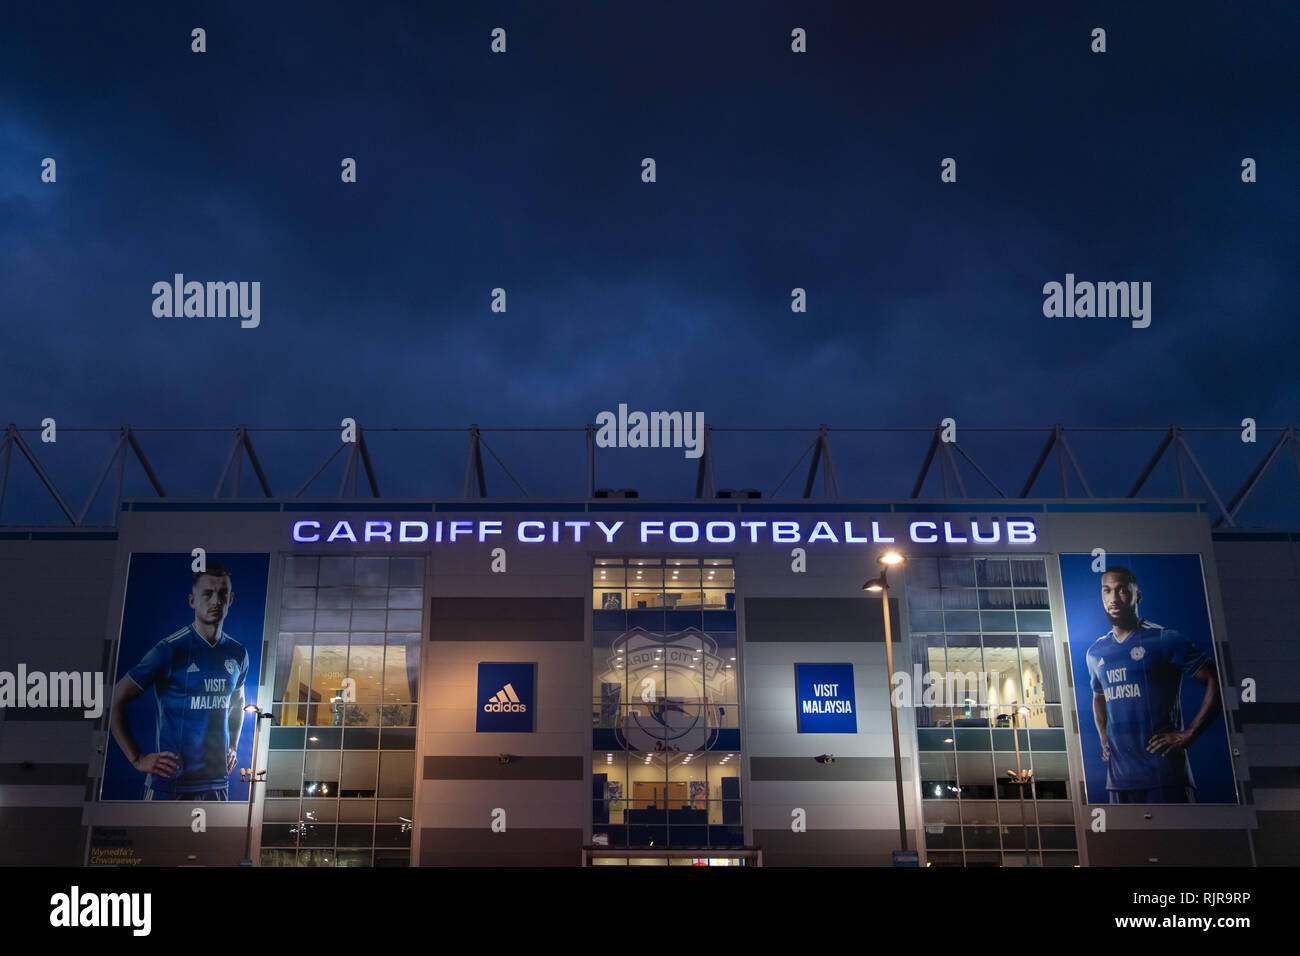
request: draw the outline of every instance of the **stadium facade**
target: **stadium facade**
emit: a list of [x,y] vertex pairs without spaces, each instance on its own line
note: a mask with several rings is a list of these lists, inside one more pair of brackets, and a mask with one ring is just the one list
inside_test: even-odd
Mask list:
[[[589,496],[578,500],[128,499],[114,528],[9,528],[1,531],[0,671],[104,674],[101,713],[54,698],[0,710],[0,863],[27,865],[170,865],[367,866],[655,864],[890,865],[903,840],[922,865],[1240,866],[1300,864],[1299,688],[1300,534],[1213,529],[1211,505],[1192,499],[765,500],[755,496],[659,500]],[[127,712],[141,752],[186,747],[199,718],[211,743],[227,706],[239,733],[236,764],[264,771],[252,793],[233,768],[224,800],[158,799],[167,786],[126,761],[107,700],[124,678],[145,686]],[[233,596],[222,631],[249,654],[242,701],[234,698],[238,653],[228,659],[229,684],[184,666],[146,663],[158,642],[191,640],[197,560],[228,568]],[[1143,627],[1110,652],[1100,584],[1112,566],[1135,578]],[[881,595],[862,589],[890,549],[906,560],[887,574],[894,674],[887,668]],[[1203,719],[1194,740],[1154,756],[1143,744]],[[180,701],[170,712],[148,685],[161,667]],[[897,704],[899,763],[896,777],[890,696]],[[1109,758],[1103,757],[1098,721],[1111,724]],[[206,760],[198,743],[182,760]],[[258,704],[265,720],[236,708]]]

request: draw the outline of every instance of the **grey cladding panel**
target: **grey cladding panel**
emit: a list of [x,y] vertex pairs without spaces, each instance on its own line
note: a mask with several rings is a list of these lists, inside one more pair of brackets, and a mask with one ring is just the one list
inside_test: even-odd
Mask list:
[[[751,781],[798,781],[818,782],[841,781],[895,781],[893,757],[837,758],[830,764],[822,764],[812,757],[750,757]],[[904,757],[901,762],[903,779],[906,783],[911,777],[910,761]]]
[[[745,642],[863,642],[884,643],[884,626],[879,597],[863,597],[845,598],[745,598]],[[889,602],[894,641],[901,639],[898,600],[892,597]]]
[[423,779],[435,780],[584,780],[583,758],[576,756],[524,756],[512,755],[509,763],[503,765],[496,756],[424,756]]
[[444,598],[432,598],[430,609],[430,640],[435,641],[583,641],[586,603],[582,598]]

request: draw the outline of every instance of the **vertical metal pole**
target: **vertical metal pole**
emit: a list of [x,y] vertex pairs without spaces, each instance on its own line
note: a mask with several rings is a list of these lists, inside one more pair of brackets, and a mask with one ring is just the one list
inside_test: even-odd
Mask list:
[[1027,838],[1028,827],[1024,811],[1024,801],[1023,797],[1024,781],[1018,743],[1018,733],[1019,705],[1013,712],[1013,738],[1015,749],[1017,767],[1016,778],[1019,794],[1019,800],[1025,861],[1026,867],[1030,866],[1030,859],[1028,851]]
[[892,641],[887,587],[882,593],[882,610],[884,622],[887,665],[887,681],[889,693],[895,776],[899,823],[900,849],[906,851],[908,847],[905,818],[897,712],[894,700],[892,677],[894,670],[892,650]]
[[251,861],[251,833],[256,783],[257,779],[257,770],[256,766],[259,748],[260,726],[262,717],[261,712],[255,712],[255,732],[249,790],[247,823],[246,828],[246,839],[244,859]]

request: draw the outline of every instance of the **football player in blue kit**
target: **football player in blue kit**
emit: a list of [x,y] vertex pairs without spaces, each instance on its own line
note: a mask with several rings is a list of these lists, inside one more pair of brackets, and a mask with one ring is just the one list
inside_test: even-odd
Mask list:
[[[1102,604],[1112,629],[1091,645],[1086,656],[1093,694],[1093,713],[1107,770],[1107,786],[1110,804],[1195,802],[1195,789],[1186,750],[1215,721],[1221,710],[1219,682],[1213,660],[1178,632],[1139,618],[1138,607],[1142,596],[1134,572],[1115,565],[1101,575]],[[1190,676],[1206,688],[1198,712],[1185,727],[1181,716],[1180,695],[1184,676]]]
[[[228,777],[235,766],[244,713],[243,683],[250,665],[247,650],[221,628],[234,598],[229,571],[215,564],[193,575],[189,604],[194,610],[194,621],[156,644],[115,686],[110,718],[111,731],[124,755],[138,771],[147,774],[144,800],[228,800]],[[126,712],[127,705],[152,687],[156,698],[156,735],[152,752],[143,751],[132,734]]]

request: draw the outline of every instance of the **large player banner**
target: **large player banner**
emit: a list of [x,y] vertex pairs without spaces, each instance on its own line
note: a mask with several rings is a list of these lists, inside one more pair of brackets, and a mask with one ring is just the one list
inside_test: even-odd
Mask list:
[[1224,691],[1214,649],[1200,555],[1106,554],[1104,571],[1092,555],[1063,554],[1059,557],[1088,803],[1238,803],[1222,701]]
[[239,801],[248,799],[248,784],[240,780],[239,768],[251,766],[255,718],[242,707],[256,702],[268,580],[268,553],[207,554],[205,574],[194,573],[189,553],[133,553],[130,560],[110,717],[110,730],[101,800]]

